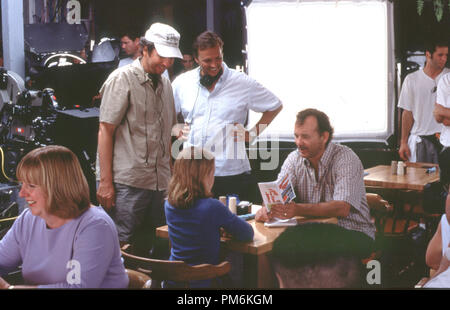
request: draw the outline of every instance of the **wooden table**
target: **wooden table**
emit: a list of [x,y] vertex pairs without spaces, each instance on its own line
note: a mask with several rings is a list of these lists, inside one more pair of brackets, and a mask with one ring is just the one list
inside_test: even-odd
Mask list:
[[[439,172],[438,165],[425,163],[407,163],[407,171],[405,175],[395,175],[391,173],[391,167],[387,165],[380,165],[365,170],[366,174],[364,180],[367,192],[374,192],[379,194],[385,199],[394,205],[397,214],[394,222],[404,226],[400,230],[404,231],[409,228],[410,221],[421,222],[425,224],[428,235],[431,235],[435,229],[436,223],[436,216],[433,214],[428,214],[423,207],[423,192],[426,185],[432,183],[439,181]],[[427,173],[427,169],[432,167],[436,167],[435,172]],[[398,219],[403,219],[403,221],[398,221]]]
[[367,174],[364,178],[364,182],[366,186],[373,186],[391,189],[398,189],[422,191],[427,184],[439,181],[439,172],[436,167],[436,172],[427,173],[427,168],[408,166],[406,175],[395,175],[391,173],[391,167],[386,165],[380,165],[365,170]]
[[[248,288],[274,288],[275,278],[271,269],[267,255],[272,249],[273,243],[278,236],[287,228],[285,227],[265,227],[263,223],[252,220],[247,222],[252,226],[254,233],[254,239],[250,242],[240,242],[226,238],[221,239],[222,243],[227,249],[244,254],[244,274],[245,286]],[[298,223],[313,222],[320,222],[337,224],[337,218],[313,218],[297,217]],[[163,238],[168,238],[168,226],[157,227],[156,236]]]

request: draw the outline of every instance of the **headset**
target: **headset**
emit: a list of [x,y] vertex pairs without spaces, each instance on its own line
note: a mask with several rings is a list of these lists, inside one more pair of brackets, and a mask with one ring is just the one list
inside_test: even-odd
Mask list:
[[[200,84],[207,88],[211,87],[220,77],[223,73],[223,69],[221,68],[219,72],[216,76],[211,76],[207,74],[200,76]],[[201,73],[201,70],[200,71]]]

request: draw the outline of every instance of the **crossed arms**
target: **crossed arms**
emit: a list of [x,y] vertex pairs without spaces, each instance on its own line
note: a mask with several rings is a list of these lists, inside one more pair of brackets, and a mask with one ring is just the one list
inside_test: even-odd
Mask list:
[[441,123],[446,126],[450,126],[450,108],[447,108],[437,103],[435,105],[435,110],[434,108],[433,114],[435,118],[438,123]]

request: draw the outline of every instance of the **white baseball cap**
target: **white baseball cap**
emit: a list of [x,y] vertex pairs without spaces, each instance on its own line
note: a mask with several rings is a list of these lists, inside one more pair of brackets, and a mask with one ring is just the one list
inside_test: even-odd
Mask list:
[[145,39],[153,43],[154,43],[157,52],[160,56],[170,58],[176,57],[177,58],[183,58],[181,53],[179,49],[179,45],[180,35],[174,28],[168,25],[160,23],[155,23],[145,32]]

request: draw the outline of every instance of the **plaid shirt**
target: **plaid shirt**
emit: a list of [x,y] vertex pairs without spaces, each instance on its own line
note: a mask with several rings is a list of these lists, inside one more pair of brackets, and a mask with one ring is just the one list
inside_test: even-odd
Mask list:
[[283,164],[278,179],[287,174],[290,176],[292,184],[296,193],[296,203],[316,203],[332,201],[345,201],[351,205],[350,211],[348,216],[338,218],[338,225],[350,230],[354,230],[362,232],[366,234],[374,240],[375,228],[370,219],[370,212],[368,207],[363,179],[363,167],[361,162],[355,153],[348,147],[332,143],[329,144],[319,162],[318,180],[316,180],[314,168],[309,161],[301,156],[298,150],[291,152]]

